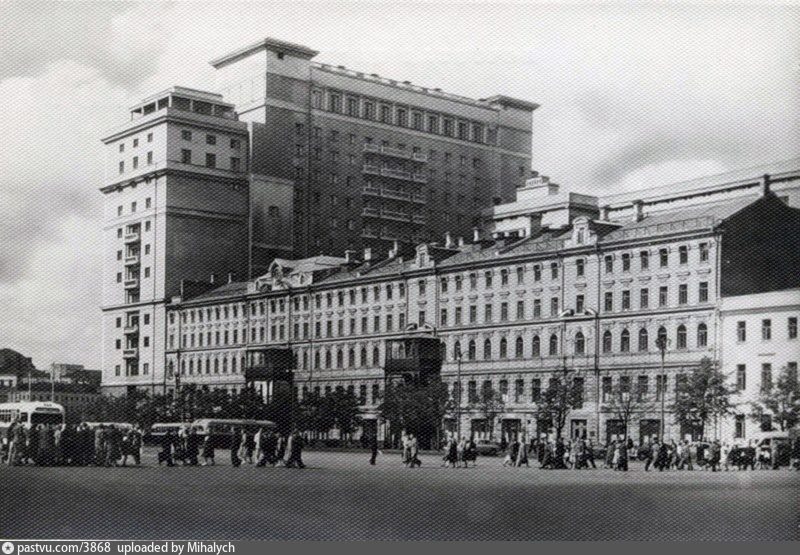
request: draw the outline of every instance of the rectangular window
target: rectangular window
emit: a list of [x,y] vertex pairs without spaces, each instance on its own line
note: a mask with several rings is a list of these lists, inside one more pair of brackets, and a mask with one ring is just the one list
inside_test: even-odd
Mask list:
[[798,321],[797,317],[788,317],[787,324],[787,335],[788,339],[797,339],[798,335]]
[[236,172],[240,171],[241,167],[241,162],[240,158],[236,157],[231,157],[230,160],[230,167],[231,171],[235,171]]
[[502,302],[501,305],[501,311],[500,320],[504,322],[508,320],[508,303],[506,302]]
[[472,325],[473,324],[477,322],[477,306],[472,304],[469,308],[469,321]]
[[762,363],[761,376],[761,389],[762,393],[770,391],[772,387],[772,367],[771,363]]
[[647,309],[649,304],[649,289],[644,288],[640,290],[640,308],[643,309]]
[[492,306],[491,304],[487,304],[485,305],[484,316],[484,321],[487,322],[491,322],[492,320]]
[[576,300],[575,307],[576,314],[583,314],[585,307],[585,296],[581,294],[576,296]]
[[604,309],[607,313],[613,311],[613,292],[608,291],[610,292],[605,292],[604,297]]
[[146,155],[147,164],[150,165],[154,164],[153,163],[153,153],[152,151],[148,151]]
[[627,272],[630,271],[630,254],[626,253],[622,255],[622,267],[623,271]]
[[207,134],[206,137],[206,144],[211,145],[216,145],[216,137],[215,135]]
[[516,306],[516,320],[520,320],[524,319],[525,310],[524,309],[524,301],[520,300],[518,300]]
[[182,130],[181,134],[183,140],[190,141],[192,140],[192,132],[189,130]]
[[737,321],[737,342],[746,342],[746,321]]
[[535,403],[539,401],[541,397],[541,379],[537,378],[531,379],[531,402]]
[[746,388],[746,364],[738,364],[736,372],[736,391],[744,391]]
[[188,149],[182,149],[181,152],[181,162],[185,164],[191,164],[192,162],[192,151]]
[[557,297],[552,297],[550,303],[550,315],[553,316],[557,316],[559,311],[559,298]]
[[462,307],[456,307],[455,310],[454,320],[455,320],[454,324],[457,326],[462,324]]
[[606,255],[604,260],[605,264],[605,273],[613,273],[613,256],[609,255]]
[[534,299],[533,310],[533,317],[536,319],[541,318],[541,300],[539,299]]
[[584,259],[577,259],[576,262],[576,268],[577,276],[582,278],[585,274],[585,263]]
[[766,341],[771,340],[771,319],[762,319],[762,340]]
[[213,153],[206,153],[206,167],[211,168],[215,168],[216,166],[216,155]]
[[699,245],[699,253],[700,262],[707,262],[709,259],[709,244],[705,242],[701,242]]
[[699,286],[698,299],[699,303],[708,302],[708,282],[700,282]]
[[663,248],[659,250],[660,268],[664,268],[668,266],[668,249],[664,248]]
[[684,245],[683,245],[679,247],[679,264],[684,265],[688,263],[688,247]]
[[735,426],[734,437],[737,439],[745,439],[745,432],[746,428],[745,423],[745,415],[735,415]]
[[622,293],[622,310],[630,310],[630,291],[628,290],[623,290]]
[[649,268],[649,251],[641,251],[640,254],[640,264],[641,270],[648,270]]
[[668,286],[661,286],[659,289],[659,307],[664,307],[668,305]]
[[688,303],[688,284],[680,284],[679,286],[678,305],[684,305]]

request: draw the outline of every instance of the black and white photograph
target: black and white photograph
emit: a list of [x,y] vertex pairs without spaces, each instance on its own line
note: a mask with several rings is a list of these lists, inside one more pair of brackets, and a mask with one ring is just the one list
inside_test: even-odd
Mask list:
[[0,150],[0,543],[3,553],[262,553],[264,541],[446,541],[725,542],[800,541],[800,2],[494,1],[38,1],[0,0],[0,97],[4,104]]

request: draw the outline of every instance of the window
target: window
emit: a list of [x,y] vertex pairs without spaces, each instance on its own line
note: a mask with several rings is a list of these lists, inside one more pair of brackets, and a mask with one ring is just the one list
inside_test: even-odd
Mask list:
[[640,264],[641,270],[648,270],[649,268],[649,251],[641,251],[640,254]]
[[518,300],[516,306],[516,320],[520,320],[524,319],[525,310],[524,309],[524,301],[520,300]]
[[206,153],[206,164],[205,162],[206,167],[211,168],[215,168],[216,166],[216,155],[213,153]]
[[736,391],[744,391],[746,388],[746,364],[738,364],[736,371]]
[[447,293],[448,291],[448,280],[446,277],[442,277],[440,281],[440,288],[442,293]]
[[679,264],[684,265],[688,263],[688,247],[685,245],[683,245],[679,247]]
[[522,358],[524,353],[524,343],[522,337],[517,337],[515,341],[515,358]]
[[119,167],[119,172],[120,174],[124,173],[124,161],[120,161],[119,164],[118,169]]
[[746,321],[737,321],[737,342],[746,342]]
[[707,347],[708,336],[707,325],[704,323],[699,323],[697,330],[697,348]]
[[137,169],[138,167],[138,160],[139,160],[138,156],[134,156],[132,160],[132,165],[133,169]]
[[123,143],[119,143],[119,146],[118,151],[121,153],[123,153],[125,149],[125,144]]
[[661,286],[659,289],[659,307],[664,307],[668,305],[668,286]]
[[533,318],[536,319],[541,318],[541,299],[534,299],[533,303]]
[[649,381],[648,376],[644,375],[642,376],[638,376],[637,387],[637,400],[640,402],[644,402],[647,397],[649,389]]
[[708,302],[708,282],[700,282],[699,286],[698,297],[698,302],[702,303],[704,302]]
[[640,290],[640,308],[643,309],[647,309],[649,304],[649,289],[644,288]]
[[538,282],[539,281],[541,280],[541,266],[537,264],[537,265],[534,266],[534,281]]
[[507,340],[504,336],[500,341],[500,351],[499,355],[501,359],[506,359],[508,354],[507,349]]
[[492,355],[492,347],[491,340],[487,338],[484,342],[483,353],[483,357],[486,361],[487,360],[491,359]]
[[491,304],[487,304],[485,305],[484,316],[484,321],[487,322],[491,322],[492,320],[492,306]]
[[506,302],[502,302],[501,305],[501,309],[500,320],[504,322],[508,320],[508,303]]
[[656,376],[656,401],[661,401],[665,394],[667,386],[667,376],[662,374]]
[[216,137],[215,135],[207,134],[206,137],[206,144],[209,145],[216,145]]
[[532,356],[535,357],[539,357],[541,354],[541,343],[540,339],[538,335],[537,335],[533,337],[532,342]]
[[601,388],[602,392],[602,402],[606,403],[611,401],[612,394],[613,388],[612,377],[608,376],[604,376],[602,379],[602,384]]
[[520,266],[521,267],[517,267],[516,271],[517,279],[517,285],[523,285],[524,283],[524,268]]
[[677,327],[677,349],[687,349],[687,333],[685,325],[682,324]]
[[556,334],[550,335],[549,344],[549,348],[548,352],[550,356],[554,356],[558,354],[558,338]]
[[192,162],[192,151],[188,149],[182,149],[181,152],[181,162],[185,164],[191,164]]
[[664,268],[668,266],[668,249],[664,248],[663,248],[659,250],[660,268]]
[[230,167],[231,171],[236,171],[236,172],[240,171],[241,167],[241,162],[240,158],[236,157],[231,157],[230,160]]
[[602,349],[604,353],[610,353],[612,350],[612,333],[608,330],[604,332],[603,336]]
[[680,305],[684,305],[688,303],[688,284],[679,284],[678,303]]
[[787,324],[787,335],[788,339],[797,339],[798,335],[798,321],[797,317],[788,317]]
[[585,338],[582,332],[578,332],[575,337],[575,355],[583,355],[585,352]]
[[649,341],[648,332],[646,328],[640,328],[638,336],[638,351],[643,352],[648,351],[649,347],[648,343]]
[[629,290],[623,290],[622,293],[622,310],[630,310],[631,307],[630,292]]
[[190,141],[192,140],[192,132],[189,130],[182,130],[181,135],[183,140]]
[[493,275],[491,271],[487,271],[484,275],[485,281],[485,287],[487,288],[491,288],[492,286]]
[[763,319],[762,322],[762,340],[766,341],[771,340],[771,319]]
[[585,296],[582,294],[576,296],[575,310],[576,314],[583,314],[585,310]]
[[625,328],[622,332],[620,340],[620,352],[630,352],[630,332]]
[[741,439],[745,438],[745,415],[735,415],[735,426],[734,437],[737,439]]
[[503,268],[505,269],[501,269],[500,276],[501,274],[501,286],[508,286],[508,282],[509,274],[508,269]]
[[557,262],[552,262],[550,266],[551,274],[551,279],[558,279],[559,275],[559,267]]
[[573,378],[572,391],[572,399],[574,408],[579,409],[583,407],[584,396],[585,382],[584,378],[580,377]]
[[772,387],[772,367],[771,363],[762,363],[761,376],[761,392],[765,393],[770,391]]
[[559,311],[559,298],[557,297],[553,297],[551,298],[550,307],[550,315],[553,316],[557,316]]
[[604,260],[605,262],[605,273],[612,273],[613,271],[613,256],[611,255],[606,255]]
[[153,153],[152,151],[148,151],[146,155],[147,164],[150,165],[154,164],[153,163]]
[[626,272],[630,271],[630,254],[626,253],[625,252],[622,256],[622,269],[625,273]]
[[539,401],[541,397],[541,379],[537,378],[531,379],[531,402],[535,403]]
[[613,311],[613,292],[607,291],[604,295],[604,311],[609,312]]
[[585,260],[583,259],[577,259],[576,262],[576,272],[578,277],[583,277],[585,274]]

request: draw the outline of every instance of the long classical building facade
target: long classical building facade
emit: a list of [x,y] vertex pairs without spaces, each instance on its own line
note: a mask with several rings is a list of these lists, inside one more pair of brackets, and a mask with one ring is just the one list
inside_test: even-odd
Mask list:
[[[675,186],[667,194],[658,188],[633,195],[602,198],[563,191],[544,177],[534,177],[517,190],[517,201],[483,210],[482,225],[468,240],[448,235],[439,243],[422,243],[411,249],[396,245],[386,258],[348,251],[344,257],[321,256],[299,259],[274,259],[267,273],[255,280],[202,283],[183,281],[180,293],[165,304],[164,322],[153,330],[164,341],[164,358],[145,386],[161,393],[189,383],[236,392],[245,386],[244,371],[263,362],[264,353],[273,348],[292,349],[295,361],[294,386],[298,399],[314,391],[324,395],[339,388],[352,391],[362,402],[366,432],[384,432],[377,408],[383,393],[387,340],[402,337],[409,329],[425,327],[441,340],[443,353],[442,378],[461,405],[461,432],[483,435],[548,433],[549,424],[537,420],[537,403],[552,377],[566,375],[582,396],[582,406],[571,411],[564,433],[606,441],[625,432],[609,404],[613,389],[620,386],[642,402],[627,432],[637,441],[662,433],[673,439],[693,432],[676,424],[670,410],[677,384],[705,357],[720,365],[736,384],[744,363],[747,385],[770,379],[761,364],[796,366],[800,356],[797,333],[800,244],[800,210],[790,206],[787,198],[797,188],[800,172],[796,166],[766,175],[742,175]],[[757,354],[731,334],[740,313],[754,313],[775,323],[774,338],[782,342],[778,356],[764,339]],[[742,386],[735,415],[706,434],[743,439],[759,428],[748,416],[750,398]],[[500,393],[504,405],[489,430],[483,414],[471,403],[489,388]],[[661,336],[667,341],[663,355],[656,342]],[[443,425],[455,429],[454,412]],[[743,358],[759,357],[758,365]]]

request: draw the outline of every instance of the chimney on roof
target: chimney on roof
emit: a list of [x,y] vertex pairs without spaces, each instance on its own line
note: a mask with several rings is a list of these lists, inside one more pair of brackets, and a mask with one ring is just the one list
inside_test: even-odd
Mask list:
[[474,227],[473,230],[473,243],[479,243],[481,239],[481,235],[480,230],[478,227]]
[[460,235],[457,239],[457,245],[459,248],[463,248],[465,244],[464,238],[461,236]]
[[399,251],[399,244],[397,240],[396,239],[393,241],[393,245],[391,249],[389,254],[389,258],[393,258],[397,256]]
[[352,250],[345,250],[344,255],[345,253],[345,262],[349,264],[355,262],[356,251]]
[[771,191],[771,179],[769,174],[764,174],[760,181],[760,187],[759,196],[763,197],[769,195]]
[[451,235],[450,231],[445,232],[445,248],[452,248],[453,244],[452,236]]
[[644,216],[643,211],[643,204],[644,204],[642,200],[637,200],[632,202],[634,221],[638,222],[642,220]]
[[364,249],[363,254],[363,258],[365,262],[367,262],[371,261],[372,257],[372,249],[368,247]]
[[216,275],[215,273],[211,273],[209,278],[209,282],[210,284],[214,284],[216,281]]
[[605,206],[600,207],[600,212],[599,219],[603,221],[608,221],[609,217],[609,206],[605,205]]
[[227,275],[227,283],[229,284],[233,283],[235,275],[235,273],[233,272],[229,272]]

